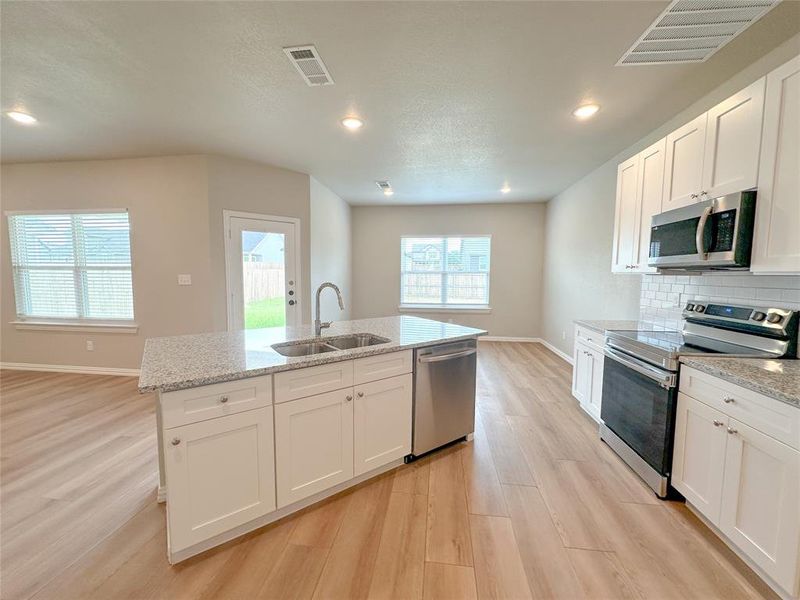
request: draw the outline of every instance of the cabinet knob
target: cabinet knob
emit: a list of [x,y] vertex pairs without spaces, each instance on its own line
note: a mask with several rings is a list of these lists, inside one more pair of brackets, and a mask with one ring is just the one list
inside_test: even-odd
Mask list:
[[724,402],[729,404],[734,402],[734,398],[733,398],[729,396],[725,396],[724,398],[723,396],[723,402]]
[[736,429],[729,427],[728,426],[727,431],[728,433],[732,435],[737,434],[738,432]]
[[723,426],[725,424],[721,421],[717,420],[713,420],[713,422],[714,426],[719,427]]
[[359,398],[363,398],[364,397],[364,393],[362,392],[358,392],[357,395]]
[[220,397],[220,402],[223,403],[227,403],[229,399],[229,397],[227,396],[224,396]]
[[709,194],[705,191],[701,191],[700,194],[701,196]]
[[179,438],[173,438],[171,442],[172,445],[175,446],[179,445],[181,441]]
[[693,199],[697,199],[698,198],[698,194],[691,194],[691,198]]
[[353,399],[352,395],[347,395],[345,399],[346,399],[347,403],[348,402],[352,401]]

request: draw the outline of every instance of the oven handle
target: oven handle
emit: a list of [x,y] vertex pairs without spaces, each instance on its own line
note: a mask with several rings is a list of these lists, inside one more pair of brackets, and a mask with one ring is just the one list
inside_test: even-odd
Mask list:
[[662,387],[666,389],[672,388],[676,386],[676,375],[670,372],[664,371],[628,355],[614,350],[607,346],[603,349],[606,357],[610,358],[658,383]]
[[697,228],[695,240],[697,253],[700,260],[707,260],[707,252],[704,245],[704,233],[707,221],[713,210],[713,205],[705,207],[700,217]]

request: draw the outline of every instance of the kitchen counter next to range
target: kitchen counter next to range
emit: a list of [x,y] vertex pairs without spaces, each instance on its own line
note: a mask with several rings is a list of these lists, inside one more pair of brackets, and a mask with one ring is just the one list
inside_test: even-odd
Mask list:
[[681,357],[680,362],[686,365],[788,404],[800,408],[800,360],[747,359],[741,358]]
[[588,328],[603,334],[607,331],[618,330],[649,330],[654,327],[638,320],[575,320],[574,323],[579,326]]
[[159,391],[166,392],[357,358],[425,346],[445,341],[455,341],[477,337],[488,333],[483,330],[406,315],[381,318],[334,322],[322,339],[357,333],[369,333],[390,339],[387,343],[298,357],[285,357],[270,347],[274,344],[314,338],[313,326],[308,325],[156,338],[146,340],[139,382],[139,392]]

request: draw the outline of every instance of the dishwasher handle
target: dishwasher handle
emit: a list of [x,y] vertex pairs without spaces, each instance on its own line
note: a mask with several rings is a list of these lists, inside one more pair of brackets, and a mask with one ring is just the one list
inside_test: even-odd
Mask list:
[[438,355],[433,355],[429,354],[425,355],[421,355],[418,359],[420,363],[431,363],[445,361],[468,356],[478,353],[476,348],[466,350],[453,353]]

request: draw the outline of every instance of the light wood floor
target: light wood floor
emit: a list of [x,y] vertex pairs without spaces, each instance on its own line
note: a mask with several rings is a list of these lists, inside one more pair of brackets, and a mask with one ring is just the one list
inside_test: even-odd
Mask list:
[[3,371],[2,376],[2,531],[2,598],[70,599],[221,598],[563,598],[773,598],[771,592],[680,503],[658,501],[598,438],[596,425],[581,412],[570,393],[571,367],[538,344],[480,343],[477,431],[474,442],[460,444],[372,481],[289,518],[171,568],[166,559],[164,506],[155,502],[157,475],[153,397],[138,395],[132,378]]

